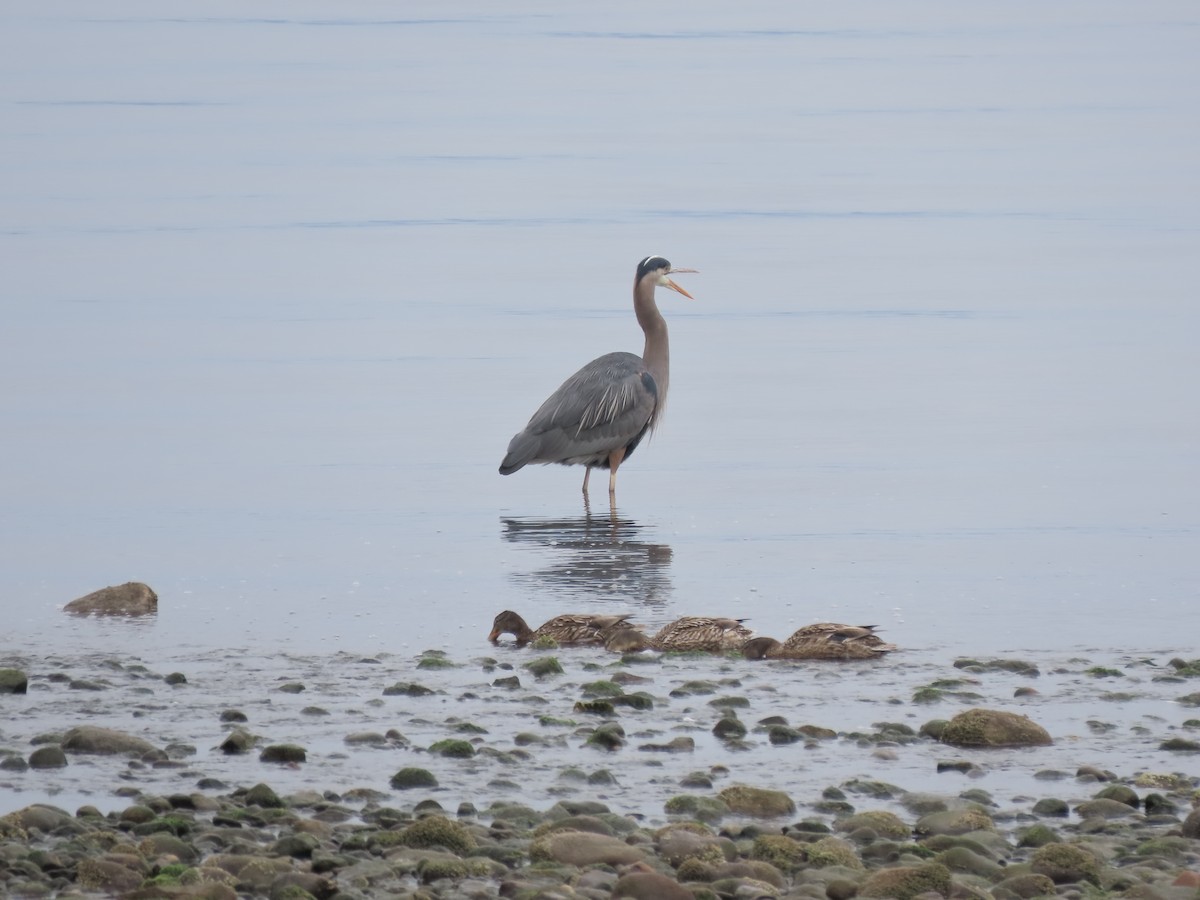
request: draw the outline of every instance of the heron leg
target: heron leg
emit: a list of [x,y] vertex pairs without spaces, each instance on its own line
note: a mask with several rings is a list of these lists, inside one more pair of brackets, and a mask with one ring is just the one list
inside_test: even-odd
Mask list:
[[587,497],[591,466],[585,466],[585,475],[582,486],[582,492],[585,497]]
[[626,453],[625,447],[622,447],[609,453],[609,465],[610,469],[609,486],[609,491],[610,497],[615,496],[616,484],[616,476],[618,468],[622,461]]

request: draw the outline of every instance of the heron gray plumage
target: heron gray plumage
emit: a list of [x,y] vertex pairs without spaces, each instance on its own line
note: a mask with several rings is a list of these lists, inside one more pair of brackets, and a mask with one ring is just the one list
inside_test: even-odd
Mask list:
[[635,315],[646,337],[642,356],[626,352],[610,353],[593,360],[565,381],[540,407],[523,430],[513,437],[498,472],[506,476],[531,463],[582,465],[586,466],[582,490],[586,497],[592,467],[609,468],[609,495],[615,495],[616,471],[658,422],[664,408],[669,382],[669,349],[666,323],[655,301],[655,289],[661,285],[692,299],[691,295],[670,278],[669,274],[696,270],[672,267],[664,257],[647,256],[637,267],[633,291]]

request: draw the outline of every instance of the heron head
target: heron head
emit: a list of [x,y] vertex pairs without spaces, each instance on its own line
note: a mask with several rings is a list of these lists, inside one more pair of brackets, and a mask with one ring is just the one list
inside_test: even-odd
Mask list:
[[646,277],[652,277],[656,286],[663,286],[679,293],[690,299],[694,299],[690,293],[680,286],[668,276],[672,273],[695,273],[696,269],[672,267],[668,260],[660,256],[651,255],[642,260],[638,266],[636,280],[639,284]]

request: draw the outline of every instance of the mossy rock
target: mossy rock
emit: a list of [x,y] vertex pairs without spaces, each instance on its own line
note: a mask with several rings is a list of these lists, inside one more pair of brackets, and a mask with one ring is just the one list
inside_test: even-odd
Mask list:
[[477,754],[475,748],[469,741],[458,739],[444,739],[433,744],[428,748],[429,752],[445,757],[462,759],[471,758]]
[[403,830],[400,835],[401,843],[409,847],[422,848],[441,847],[459,856],[465,855],[478,846],[472,834],[461,824],[442,816],[435,815],[421,818]]
[[1056,830],[1044,824],[1036,824],[1021,832],[1018,842],[1019,847],[1039,848],[1048,844],[1060,841],[1060,836]]
[[404,696],[415,697],[432,695],[434,691],[426,686],[413,682],[398,682],[390,686],[384,688],[382,692],[384,696]]
[[733,813],[758,818],[774,818],[793,814],[796,809],[795,804],[786,792],[737,784],[726,788],[719,793],[719,797]]
[[439,783],[433,773],[423,768],[407,767],[400,770],[393,775],[389,783],[392,788],[398,790],[406,790],[416,788],[437,788]]
[[1052,897],[1056,895],[1054,883],[1051,879],[1044,875],[1032,873],[1021,873],[1010,876],[994,885],[993,892],[998,896],[1014,896],[1020,898]]
[[1099,886],[1100,861],[1096,857],[1081,846],[1065,843],[1049,843],[1036,850],[1030,859],[1030,868],[1034,873],[1044,875],[1049,878],[1056,884],[1063,884],[1087,881]]
[[429,654],[421,657],[417,664],[417,669],[429,669],[434,670],[458,668],[460,665],[440,655],[435,655]]
[[914,827],[915,832],[922,835],[960,835],[975,831],[994,831],[995,827],[991,817],[981,810],[969,808],[930,813],[919,818]]
[[907,900],[928,892],[934,892],[949,897],[951,890],[951,873],[945,866],[938,863],[930,863],[919,866],[905,866],[882,869],[873,873],[861,886],[858,896],[865,898],[889,898],[889,900]]
[[564,670],[557,657],[551,656],[544,656],[530,661],[523,664],[523,668],[525,668],[539,680],[545,678],[564,674]]
[[1200,742],[1178,737],[1174,737],[1168,739],[1160,744],[1159,750],[1195,753],[1200,751]]
[[611,681],[605,680],[600,680],[583,685],[581,690],[584,697],[605,697],[609,698],[619,696],[625,693],[621,685]]
[[648,710],[654,708],[654,701],[652,696],[643,691],[638,691],[632,693],[624,694],[611,698],[610,702],[615,706],[625,706],[637,710]]
[[12,668],[0,668],[0,694],[26,694],[28,689],[28,678],[23,671]]
[[595,699],[593,700],[581,700],[576,702],[573,707],[574,712],[594,715],[607,716],[616,716],[616,711],[615,706],[611,699]]
[[618,722],[605,722],[592,731],[586,741],[587,745],[598,747],[608,751],[616,751],[625,745],[625,731]]
[[266,809],[282,809],[287,805],[270,786],[264,783],[259,783],[247,790],[243,797],[245,804],[260,807]]
[[694,680],[689,681],[670,691],[670,696],[675,698],[697,695],[703,695],[712,694],[716,692],[718,688],[717,684],[710,681]]
[[282,763],[286,764],[302,762],[306,762],[306,749],[296,744],[277,744],[265,747],[260,753],[260,761],[272,763]]
[[820,839],[813,843],[805,845],[807,852],[807,861],[809,866],[815,868],[822,868],[830,866],[838,866],[845,869],[862,870],[864,866],[854,848],[850,843],[837,837],[829,836]]
[[908,840],[912,834],[912,828],[895,814],[889,811],[879,810],[867,810],[839,820],[834,824],[838,831],[851,832],[861,828],[870,828],[878,834],[883,837],[895,840]]
[[1053,742],[1046,730],[1025,716],[1003,711],[974,708],[954,716],[942,731],[939,739],[944,743],[960,747],[1016,747],[1049,745]]
[[807,861],[808,856],[805,845],[785,835],[767,834],[755,837],[750,853],[752,859],[765,861],[785,871],[798,867]]
[[1144,842],[1138,845],[1134,852],[1141,857],[1156,857],[1168,860],[1177,865],[1184,865],[1192,848],[1192,842],[1183,837],[1171,835],[1164,835]]
[[664,812],[669,815],[688,816],[702,822],[717,822],[730,812],[729,807],[720,799],[706,796],[686,794],[671,797],[664,803]]
[[962,669],[968,669],[974,672],[985,672],[989,671],[1008,672],[1029,677],[1038,677],[1041,673],[1036,664],[1024,660],[995,658],[986,660],[960,658],[953,663],[954,667]]
[[967,847],[960,846],[947,849],[938,854],[936,861],[945,866],[953,872],[971,875],[986,879],[990,882],[995,880],[1005,872],[1004,867],[988,858],[984,854],[978,853]]

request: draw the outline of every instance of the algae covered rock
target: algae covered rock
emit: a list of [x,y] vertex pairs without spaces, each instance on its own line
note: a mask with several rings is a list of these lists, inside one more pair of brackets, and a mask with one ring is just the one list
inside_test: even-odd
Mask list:
[[23,671],[13,668],[0,668],[0,694],[27,694],[28,678]]
[[450,758],[469,759],[476,755],[475,746],[468,741],[459,739],[445,739],[433,743],[428,749],[431,753]]
[[882,869],[875,872],[865,881],[857,896],[867,898],[889,898],[889,900],[910,900],[918,895],[933,892],[949,897],[951,890],[951,873],[945,866],[938,863],[931,863],[919,866],[904,866]]
[[966,808],[933,812],[919,818],[913,830],[922,835],[960,835],[975,831],[993,831],[995,827],[992,818],[982,811],[974,808]]
[[306,749],[296,744],[276,744],[264,747],[260,754],[260,761],[264,762],[289,764],[307,761]]
[[400,842],[409,847],[422,848],[441,847],[459,856],[467,854],[477,846],[475,838],[462,824],[442,816],[434,815],[419,819],[401,832]]
[[800,866],[806,862],[808,856],[805,845],[787,835],[765,834],[755,837],[750,854],[751,859],[768,862],[780,869],[786,871],[791,868]]
[[771,818],[794,814],[796,808],[795,804],[785,792],[771,789],[760,788],[738,784],[724,789],[718,795],[732,813],[759,818]]
[[412,767],[406,767],[396,772],[391,778],[389,783],[392,788],[398,790],[406,790],[416,788],[438,788],[438,782],[435,776],[427,769]]
[[839,820],[835,826],[838,831],[851,832],[861,828],[870,828],[880,836],[895,840],[905,840],[911,836],[912,829],[898,816],[890,811],[880,810],[867,810]]
[[963,712],[953,717],[942,731],[939,739],[944,743],[960,747],[1010,747],[1043,746],[1052,744],[1052,739],[1046,730],[1025,716],[1003,711],[975,708]]
[[557,658],[553,656],[546,656],[537,658],[523,664],[523,668],[527,669],[536,678],[540,680],[549,677],[565,673],[561,664]]
[[806,845],[808,866],[812,868],[822,868],[828,866],[837,866],[844,869],[861,870],[864,866],[854,848],[851,844],[844,840],[832,836],[822,838],[813,843]]
[[1034,852],[1030,862],[1032,872],[1046,876],[1056,884],[1074,883],[1084,881],[1099,885],[1100,861],[1084,848],[1074,844],[1060,843],[1050,843],[1041,847]]
[[664,812],[670,815],[688,816],[702,822],[717,822],[730,812],[729,807],[720,799],[702,795],[684,794],[671,797],[664,803]]

